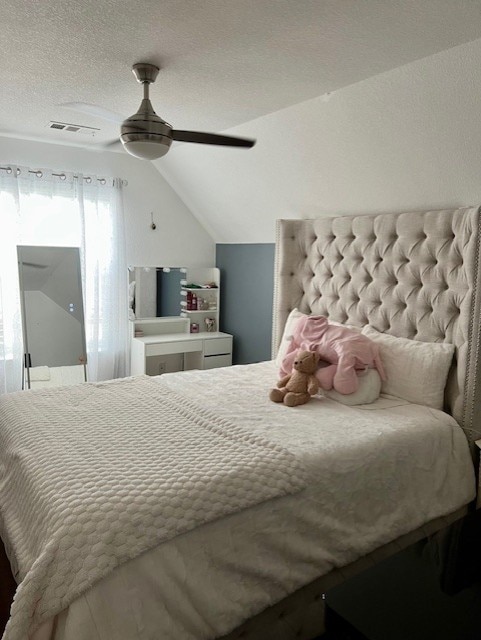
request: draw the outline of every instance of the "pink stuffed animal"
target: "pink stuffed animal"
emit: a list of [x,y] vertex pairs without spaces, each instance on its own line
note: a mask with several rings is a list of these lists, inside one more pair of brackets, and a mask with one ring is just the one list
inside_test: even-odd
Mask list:
[[385,374],[379,355],[378,345],[362,334],[346,327],[329,324],[327,318],[320,316],[307,316],[299,319],[296,325],[293,336],[283,360],[280,375],[285,376],[290,372],[299,349],[310,350],[319,355],[321,367],[315,373],[322,389],[327,390],[334,389],[342,394],[349,394],[355,392],[359,387],[358,371],[364,371],[368,368],[377,368],[382,380],[385,380]]

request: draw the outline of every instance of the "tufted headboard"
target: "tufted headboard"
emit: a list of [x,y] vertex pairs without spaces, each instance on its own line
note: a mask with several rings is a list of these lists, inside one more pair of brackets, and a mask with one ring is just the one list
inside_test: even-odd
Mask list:
[[361,326],[368,324],[379,331],[424,342],[447,342],[455,344],[455,354],[445,393],[445,408],[461,425],[472,447],[475,440],[481,437],[480,318],[481,289],[480,258],[480,207],[392,214],[346,216],[305,220],[279,220],[277,227],[273,325],[273,354],[277,351],[285,322],[290,311],[296,307],[302,312],[323,315],[335,321]]

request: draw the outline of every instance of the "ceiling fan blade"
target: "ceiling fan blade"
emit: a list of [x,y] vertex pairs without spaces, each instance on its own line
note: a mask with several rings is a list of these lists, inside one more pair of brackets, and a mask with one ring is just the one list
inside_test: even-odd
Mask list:
[[255,145],[256,141],[252,139],[241,138],[208,133],[191,131],[177,130],[172,130],[172,137],[174,141],[228,146],[251,148]]
[[24,261],[20,264],[22,264],[25,266],[33,268],[37,268],[44,269],[48,267],[48,265],[44,265],[36,263],[26,262]]
[[61,103],[59,106],[83,113],[92,116],[116,123],[116,124],[120,124],[126,119],[122,115],[99,106],[80,102],[72,102],[68,103]]
[[106,149],[123,148],[123,146],[119,138],[107,142],[100,145],[102,149]]

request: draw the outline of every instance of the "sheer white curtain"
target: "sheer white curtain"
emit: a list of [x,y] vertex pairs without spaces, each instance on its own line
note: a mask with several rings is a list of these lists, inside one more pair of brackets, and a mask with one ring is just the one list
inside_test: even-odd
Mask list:
[[10,167],[8,171],[0,171],[0,394],[20,390],[22,386],[22,366],[23,350],[19,284],[16,248],[19,236],[19,192],[16,167]]
[[87,350],[87,365],[90,380],[104,380],[128,375],[129,370],[128,297],[128,283],[122,199],[122,184],[120,180],[115,180],[112,186],[100,184],[97,179],[90,182],[84,181],[79,185],[79,197],[82,231],[81,253]]
[[88,375],[91,382],[128,375],[128,282],[125,245],[121,181],[66,173],[59,175],[44,169],[33,171],[23,167],[0,168],[0,394],[21,389],[23,349],[16,245],[79,246],[81,250]]

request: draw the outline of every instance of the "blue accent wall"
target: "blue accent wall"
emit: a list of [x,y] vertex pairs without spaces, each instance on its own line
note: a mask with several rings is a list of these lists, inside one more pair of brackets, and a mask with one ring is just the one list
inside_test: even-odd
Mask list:
[[233,334],[233,364],[247,364],[271,359],[274,262],[275,244],[216,244],[216,266],[220,269],[221,277],[220,330]]
[[158,269],[157,274],[157,316],[179,316],[181,308],[181,294],[180,296],[181,286],[180,282],[185,276],[178,268],[173,268],[168,272],[163,272],[162,269]]

